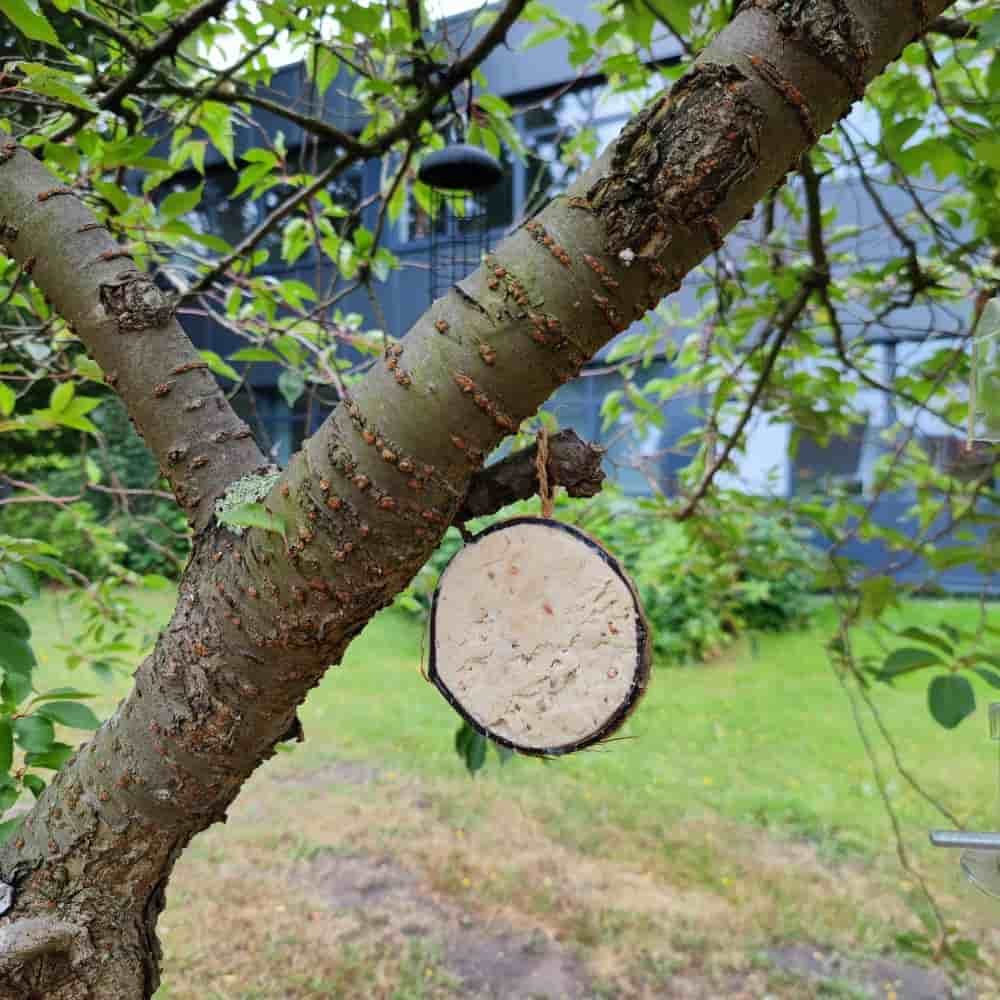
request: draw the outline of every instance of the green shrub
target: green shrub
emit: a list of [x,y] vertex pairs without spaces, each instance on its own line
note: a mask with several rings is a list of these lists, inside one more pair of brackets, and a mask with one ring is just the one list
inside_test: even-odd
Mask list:
[[[728,642],[747,629],[776,631],[797,627],[808,619],[812,603],[814,553],[792,525],[762,516],[738,515],[700,523],[674,521],[660,500],[627,498],[607,488],[597,500],[582,502],[559,498],[555,517],[574,523],[598,539],[625,567],[634,580],[652,629],[654,647],[661,661],[679,663],[700,662],[717,654]],[[425,617],[441,571],[463,542],[454,527],[397,603],[411,612]],[[517,515],[538,513],[538,501],[515,505],[496,517],[476,522],[477,528]]]
[[186,561],[190,548],[186,519],[180,508],[173,501],[156,500],[146,514],[129,517],[120,517],[115,523],[116,531],[125,548],[123,564],[126,568],[140,574],[158,574],[171,578],[177,578]]
[[191,548],[183,514],[174,502],[141,492],[129,496],[128,512],[121,511],[110,492],[88,488],[89,483],[135,490],[154,489],[162,485],[155,462],[129,421],[123,406],[117,398],[108,398],[90,415],[104,437],[105,447],[91,447],[81,456],[77,443],[72,454],[53,451],[21,456],[16,471],[52,497],[82,497],[62,507],[40,502],[0,506],[0,532],[54,545],[66,567],[95,580],[106,574],[112,564],[140,574],[157,574],[177,579]]
[[67,568],[78,572],[91,579],[100,579],[125,556],[126,548],[109,526],[99,523],[97,513],[89,503],[81,500],[59,508],[45,503],[11,505],[0,509],[0,534],[17,536],[50,545],[59,553],[60,562]]

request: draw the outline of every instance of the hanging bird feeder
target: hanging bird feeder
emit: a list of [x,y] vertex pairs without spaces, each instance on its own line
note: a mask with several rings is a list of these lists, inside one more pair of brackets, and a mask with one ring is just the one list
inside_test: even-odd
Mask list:
[[489,225],[487,195],[505,177],[501,163],[484,149],[461,142],[433,152],[424,159],[418,170],[418,179],[432,190],[431,217],[428,221],[430,245],[429,262],[429,288],[432,301],[444,295],[451,286],[477,268],[488,250]]
[[[1000,897],[1000,832],[946,831],[933,831],[930,835],[931,843],[938,847],[963,849],[961,860],[962,870],[971,883],[987,894]],[[1000,702],[990,705],[990,733],[993,740],[1000,742]],[[998,785],[1000,785],[1000,760],[998,760]]]

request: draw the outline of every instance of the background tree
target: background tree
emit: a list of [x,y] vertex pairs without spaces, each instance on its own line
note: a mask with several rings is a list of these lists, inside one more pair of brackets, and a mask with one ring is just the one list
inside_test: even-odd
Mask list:
[[[724,549],[767,501],[720,482],[760,411],[828,440],[861,420],[864,387],[888,391],[899,409],[896,444],[879,467],[872,497],[914,483],[923,532],[916,541],[869,518],[871,501],[846,493],[823,505],[805,498],[794,510],[836,538],[828,582],[849,583],[835,656],[843,680],[863,691],[863,667],[851,656],[850,625],[894,598],[887,574],[860,581],[836,551],[852,533],[878,533],[906,557],[933,556],[942,521],[990,517],[976,504],[992,485],[983,459],[966,475],[944,474],[914,438],[922,412],[958,424],[972,316],[954,305],[994,285],[997,214],[994,104],[996,22],[987,5],[968,5],[967,20],[938,20],[945,2],[687,4],[656,2],[610,4],[596,33],[525,0],[482,13],[468,39],[445,38],[429,30],[419,3],[367,7],[345,2],[249,9],[221,0],[151,7],[86,3],[60,12],[103,42],[82,52],[63,44],[46,14],[22,0],[8,0],[4,13],[40,54],[6,65],[7,139],[0,153],[0,213],[7,250],[7,352],[0,408],[11,432],[98,431],[89,417],[107,391],[80,384],[103,381],[120,396],[195,533],[175,616],[137,673],[134,691],[78,754],[54,742],[53,723],[91,724],[70,691],[32,699],[28,639],[12,603],[29,588],[24,568],[65,575],[52,551],[26,541],[4,542],[4,764],[11,764],[13,734],[33,765],[63,765],[47,790],[29,771],[18,780],[41,796],[1,849],[3,996],[148,997],[158,981],[155,925],[173,862],[195,834],[220,818],[250,773],[298,730],[294,709],[370,618],[403,589],[432,553],[475,479],[489,493],[485,458],[595,353],[711,257],[704,310],[678,355],[681,374],[608,400],[608,418],[654,419],[650,398],[707,388],[706,416],[679,497],[662,499],[663,515],[698,527]],[[359,329],[337,306],[355,286],[372,291],[396,261],[380,244],[384,227],[402,210],[415,163],[455,117],[480,64],[520,17],[539,23],[535,39],[565,36],[575,64],[638,90],[649,78],[642,56],[657,31],[679,34],[695,61],[661,71],[674,89],[649,101],[608,151],[399,340]],[[342,403],[282,472],[272,468],[212,375],[236,375],[229,360],[196,352],[176,320],[188,309],[215,316],[250,342],[241,361],[283,359],[290,396],[307,385]],[[242,155],[239,190],[278,195],[273,211],[235,246],[186,222],[203,189],[170,189],[185,169],[202,170],[208,142],[236,166],[234,123],[273,113],[317,140],[312,163],[292,161],[280,141]],[[823,206],[824,182],[853,164],[876,193],[883,164],[911,195],[932,251],[884,212],[900,256],[884,268],[860,268]],[[953,308],[957,340],[884,385],[861,331],[920,301]],[[256,90],[271,75],[270,49],[279,39],[303,52],[320,98],[344,63],[367,124],[355,135],[318,114],[274,104]],[[353,164],[372,157],[386,164],[376,228],[358,226],[330,188]],[[948,658],[925,655],[921,666],[949,666],[943,720],[957,723],[969,707],[962,669],[980,667],[986,621],[977,635],[948,638]],[[314,290],[258,276],[267,241],[279,231],[285,260],[313,245],[336,279]],[[926,37],[870,94],[880,138],[828,131],[907,42]],[[478,95],[470,139],[517,148],[504,102]],[[766,198],[763,239],[740,260],[723,254],[723,237]],[[932,213],[916,180],[925,170],[956,183]],[[659,332],[620,346],[625,371],[637,371]],[[995,566],[996,551],[977,542],[944,556]],[[42,406],[30,394],[41,377],[54,387]],[[346,342],[374,359],[357,363],[337,349]],[[777,188],[791,168],[801,170],[795,187]],[[891,679],[900,660],[871,667]],[[583,156],[584,136],[565,155]]]

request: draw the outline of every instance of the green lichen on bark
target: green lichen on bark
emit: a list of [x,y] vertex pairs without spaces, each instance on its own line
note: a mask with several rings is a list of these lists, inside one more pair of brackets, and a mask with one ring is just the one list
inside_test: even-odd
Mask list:
[[[217,519],[222,520],[234,510],[258,503],[264,499],[281,478],[281,469],[271,469],[264,472],[255,472],[238,479],[228,487],[224,495],[215,501],[215,513]],[[232,523],[226,523],[227,529],[237,535],[242,535],[245,527]]]

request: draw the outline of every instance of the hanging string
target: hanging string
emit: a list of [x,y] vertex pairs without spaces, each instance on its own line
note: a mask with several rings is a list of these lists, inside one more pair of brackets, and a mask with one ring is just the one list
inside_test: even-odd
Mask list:
[[970,372],[966,451],[972,451],[976,440],[977,408],[978,404],[977,395],[980,359],[980,346],[977,338],[978,328],[986,303],[985,295],[980,293],[975,303],[973,320],[970,331],[971,341],[971,359]]
[[548,476],[547,465],[549,456],[548,435],[547,431],[543,425],[537,433],[536,467],[538,482],[538,490],[541,501],[541,513],[544,518],[551,519],[553,514],[554,502],[553,491],[550,486]]

